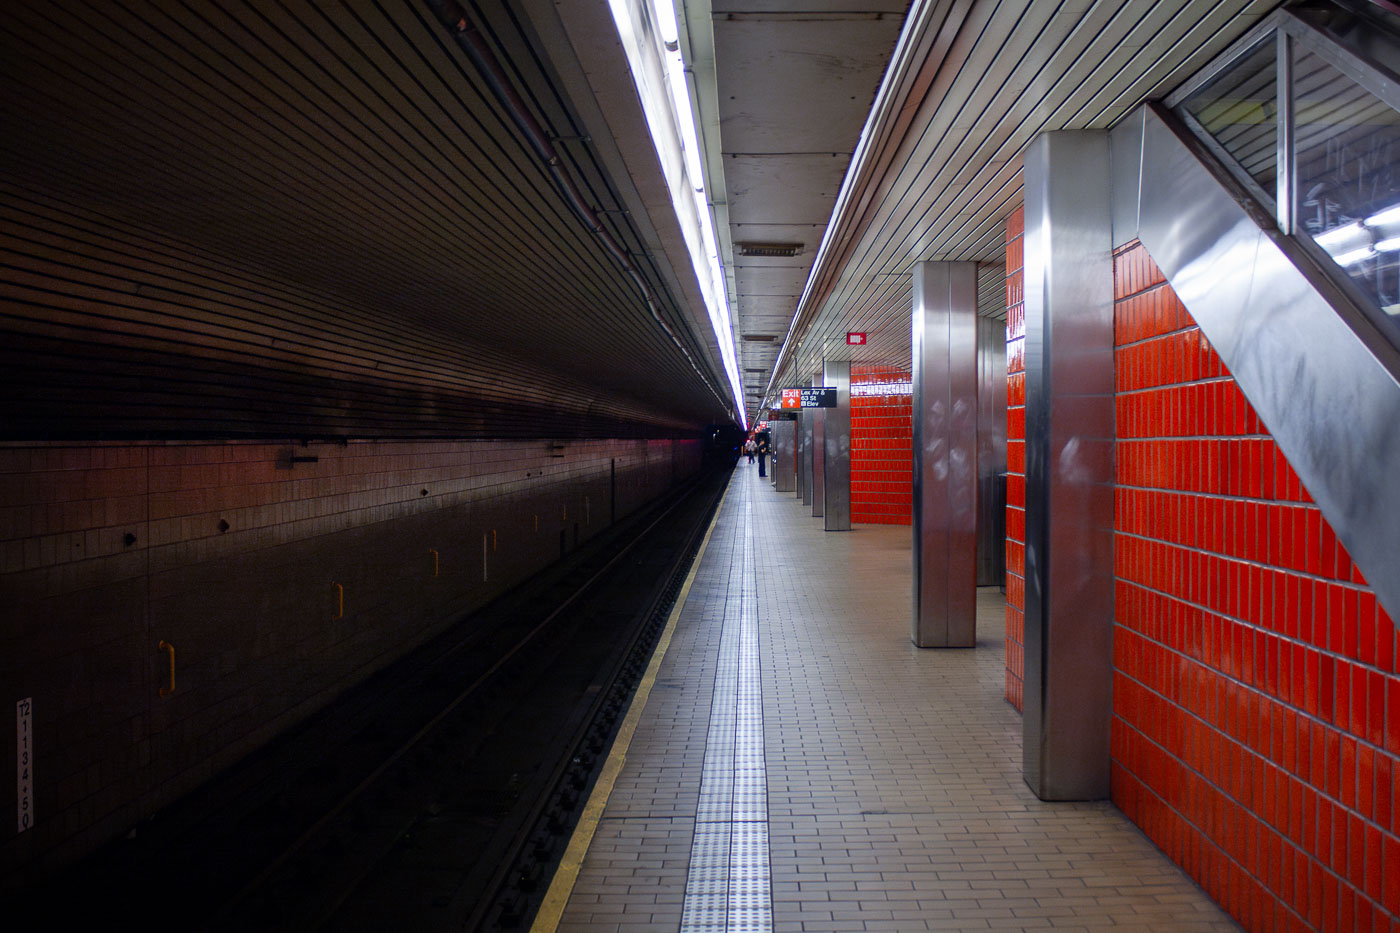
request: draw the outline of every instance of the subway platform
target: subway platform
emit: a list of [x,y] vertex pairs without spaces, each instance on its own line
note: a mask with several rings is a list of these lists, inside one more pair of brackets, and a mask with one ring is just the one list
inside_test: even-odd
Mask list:
[[1224,931],[1239,927],[1110,803],[1048,803],[1037,800],[1021,779],[1021,719],[1003,697],[1003,600],[995,589],[980,590],[976,650],[919,650],[909,642],[911,536],[908,527],[858,526],[850,533],[826,533],[797,498],[777,492],[747,464],[739,465],[669,630],[534,928],[566,931],[1043,930]]

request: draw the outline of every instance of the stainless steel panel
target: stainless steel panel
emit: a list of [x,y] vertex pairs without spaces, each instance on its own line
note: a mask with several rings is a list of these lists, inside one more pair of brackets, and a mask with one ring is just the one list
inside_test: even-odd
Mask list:
[[914,266],[912,323],[913,493],[913,592],[911,638],[918,647],[974,647],[976,642],[977,364],[977,264],[923,262]]
[[[1297,167],[1295,157],[1295,103],[1293,41],[1285,31],[1279,31],[1276,35],[1277,48],[1276,61],[1277,72],[1276,89],[1278,105],[1276,140],[1276,213],[1279,230],[1288,235],[1294,235],[1298,217]],[[1144,120],[1147,111],[1143,108]]]
[[1400,362],[1355,305],[1322,274],[1296,243],[1258,225],[1198,156],[1192,138],[1175,128],[1170,115],[1151,109],[1146,120],[1139,237],[1219,355],[1392,617],[1400,619],[1400,533],[1400,485],[1393,481],[1400,471],[1400,402]]
[[795,455],[796,421],[781,420],[771,423],[774,440],[774,459],[770,469],[773,475],[775,488],[778,492],[792,494],[795,490],[795,473],[794,463]]
[[823,367],[823,386],[837,388],[837,407],[824,409],[824,503],[823,507],[824,527],[826,531],[847,531],[851,529],[850,464],[850,362],[826,362]]
[[797,447],[797,452],[792,460],[792,466],[798,474],[794,476],[795,482],[794,491],[803,504],[811,504],[811,495],[806,488],[806,459],[812,451],[806,444],[806,438],[812,429],[811,423],[812,417],[810,412],[800,412],[797,417],[797,421],[794,425],[795,443]]
[[[813,495],[811,506],[813,517],[824,517],[825,492],[825,409],[815,409],[813,421],[814,428],[813,435],[812,481]],[[813,383],[821,383],[823,374],[819,372],[813,378]]]
[[1109,729],[1113,595],[1114,365],[1108,135],[1100,131],[1066,131],[1037,136],[1025,154],[1026,444],[1026,571],[1023,774],[1030,787],[1042,799],[1101,799],[1109,794]]
[[[803,452],[801,462],[801,487],[803,504],[811,507],[813,500],[815,424],[816,417],[820,409],[810,409],[803,412],[801,423]],[[808,384],[814,386],[820,384],[813,378]]]
[[1112,174],[1111,204],[1112,208],[1112,243],[1115,248],[1130,242],[1137,237],[1142,146],[1143,115],[1139,112],[1131,115],[1110,131],[1110,166]]
[[979,301],[977,334],[977,585],[1004,585],[1005,525],[1006,417],[1007,388],[1006,333],[1004,321],[987,318]]

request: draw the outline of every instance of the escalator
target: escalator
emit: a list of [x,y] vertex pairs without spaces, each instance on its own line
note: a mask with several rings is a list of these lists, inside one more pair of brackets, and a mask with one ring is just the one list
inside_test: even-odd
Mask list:
[[1131,132],[1140,132],[1137,235],[1218,353],[1393,618],[1400,617],[1400,473],[1400,16],[1360,4],[1353,6],[1318,0],[1278,10],[1163,103],[1145,106]]

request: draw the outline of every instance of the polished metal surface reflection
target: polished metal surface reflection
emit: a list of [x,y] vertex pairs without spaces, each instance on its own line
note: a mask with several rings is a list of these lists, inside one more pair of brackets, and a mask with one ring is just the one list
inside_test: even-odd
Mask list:
[[[825,500],[825,409],[815,409],[813,413],[812,482],[813,495],[811,505],[813,517],[823,517]],[[813,384],[821,384],[823,373],[816,373],[813,379]]]
[[851,506],[850,483],[851,472],[850,415],[850,362],[825,362],[823,369],[823,386],[837,388],[837,407],[824,409],[824,504],[823,509],[824,527],[826,531],[846,531],[851,529]]
[[780,420],[771,423],[773,439],[774,461],[769,471],[773,474],[775,490],[781,493],[793,493],[796,485],[795,457],[796,445],[796,422],[791,420]]
[[980,307],[977,322],[977,442],[976,585],[1003,585],[1005,570],[1005,507],[1007,374],[1006,357],[1006,327],[1004,321],[980,316]]
[[794,458],[795,482],[794,489],[797,499],[805,499],[807,494],[805,487],[806,476],[805,463],[808,452],[806,446],[807,424],[807,411],[798,412],[794,427],[794,441],[795,447]]
[[1028,784],[1041,800],[1101,799],[1109,794],[1109,726],[1113,600],[1114,362],[1108,135],[1100,130],[1045,133],[1032,142],[1025,155],[1024,272],[1026,312],[1026,565],[1023,774]]
[[[801,423],[802,437],[801,480],[802,500],[804,505],[811,506],[813,501],[815,422],[819,409],[808,409],[803,411]],[[819,385],[815,380],[810,380],[809,385]]]
[[1112,213],[1112,244],[1115,248],[1126,244],[1137,238],[1142,148],[1143,111],[1139,110],[1126,118],[1110,131],[1110,166],[1112,177],[1111,209]]
[[913,585],[911,639],[918,647],[974,647],[976,642],[977,418],[978,378],[976,296],[976,263],[921,262],[913,269],[912,347],[913,477]]
[[1220,357],[1391,616],[1400,617],[1400,484],[1394,480],[1400,473],[1400,362],[1360,309],[1335,287],[1296,243],[1255,222],[1224,181],[1207,167],[1192,137],[1166,113],[1153,108],[1146,117],[1139,238]]

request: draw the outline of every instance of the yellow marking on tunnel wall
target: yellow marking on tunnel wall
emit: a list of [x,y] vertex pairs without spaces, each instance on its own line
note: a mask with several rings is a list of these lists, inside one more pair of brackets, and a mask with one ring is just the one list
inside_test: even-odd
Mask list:
[[158,651],[166,652],[168,656],[168,684],[159,688],[159,696],[164,697],[175,693],[175,650],[173,645],[162,639],[158,644]]

